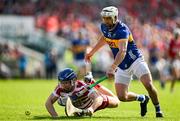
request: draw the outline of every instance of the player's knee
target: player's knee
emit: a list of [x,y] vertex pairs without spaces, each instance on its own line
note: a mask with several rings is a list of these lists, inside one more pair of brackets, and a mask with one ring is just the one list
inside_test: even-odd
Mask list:
[[116,97],[113,101],[113,108],[119,107],[118,106],[120,103],[119,99]]
[[106,104],[108,104],[107,107],[110,108],[114,108],[118,107],[118,106],[120,102],[118,99],[118,101],[114,100],[111,100],[113,101]]
[[118,103],[115,103],[113,104],[109,107],[114,108],[118,107]]
[[118,107],[118,106],[120,102],[121,101],[115,101],[113,106],[114,108]]
[[98,97],[95,99],[96,105],[101,105],[103,101],[103,98],[99,96],[100,97]]

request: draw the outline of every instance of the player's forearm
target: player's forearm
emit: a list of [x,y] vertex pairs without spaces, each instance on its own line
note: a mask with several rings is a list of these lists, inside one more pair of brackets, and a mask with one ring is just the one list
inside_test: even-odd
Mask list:
[[119,51],[118,52],[116,55],[114,62],[111,67],[113,70],[120,64],[121,64],[121,63],[124,59],[126,54],[128,42],[128,39],[121,39],[118,44]]
[[115,96],[110,90],[105,87],[101,85],[100,88],[96,89],[99,90],[97,91],[105,95],[110,96]]
[[54,107],[52,103],[50,102],[46,102],[46,104],[45,105],[47,110],[52,117],[57,117],[58,115],[56,112]]
[[93,54],[98,51],[101,47],[105,45],[106,43],[103,39],[103,37],[101,37],[97,44],[96,44],[90,52],[91,55],[95,55]]
[[113,65],[117,66],[124,60],[126,53],[126,51],[119,51],[116,56],[114,61]]

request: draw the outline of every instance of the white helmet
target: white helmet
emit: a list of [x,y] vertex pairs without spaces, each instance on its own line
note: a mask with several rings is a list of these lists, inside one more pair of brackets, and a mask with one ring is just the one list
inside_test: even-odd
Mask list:
[[102,9],[101,14],[102,17],[112,17],[113,21],[114,24],[117,20],[115,20],[115,15],[118,19],[118,9],[117,8],[113,6],[108,6],[110,7],[106,7]]

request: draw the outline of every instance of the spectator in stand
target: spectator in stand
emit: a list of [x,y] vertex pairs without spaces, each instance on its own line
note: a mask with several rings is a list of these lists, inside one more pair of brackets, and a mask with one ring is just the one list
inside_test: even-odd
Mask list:
[[172,80],[172,77],[170,71],[170,61],[168,60],[167,53],[163,52],[162,52],[158,54],[158,62],[156,64],[156,68],[157,68],[160,80],[160,85],[163,90],[165,87],[165,83],[170,80]]
[[27,56],[26,58],[25,54],[21,53],[18,59],[18,69],[19,67],[20,76],[21,78],[25,78],[26,76],[27,60]]
[[150,68],[152,72],[154,79],[157,75],[156,76],[157,72],[156,64],[158,61],[158,57],[159,49],[156,41],[153,41],[151,44],[151,46],[149,50],[149,60]]
[[11,73],[10,68],[6,66],[3,62],[2,63],[0,59],[0,78],[7,78],[11,77]]
[[52,79],[54,76],[55,78],[55,76],[57,72],[57,54],[56,50],[52,49],[50,52],[46,52],[45,55],[45,60],[44,61],[45,65],[46,79]]
[[[9,51],[8,48],[4,48],[5,46],[5,45],[4,45],[0,43],[0,78],[7,78],[11,77],[11,73],[10,69],[6,64],[2,62],[2,59],[5,53],[6,55]],[[8,46],[6,43],[6,47],[8,47]]]
[[171,39],[169,47],[169,54],[170,60],[172,64],[171,65],[171,70],[173,78],[172,80],[171,87],[170,91],[173,92],[174,88],[174,87],[176,80],[179,80],[180,78],[180,29],[178,28],[174,30],[174,37],[175,38]]

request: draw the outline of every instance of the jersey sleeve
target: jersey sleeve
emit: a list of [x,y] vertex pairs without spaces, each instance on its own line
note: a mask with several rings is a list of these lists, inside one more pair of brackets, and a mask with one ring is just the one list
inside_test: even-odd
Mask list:
[[61,97],[60,96],[61,89],[58,85],[53,92],[52,94],[57,97]]
[[127,29],[125,28],[121,29],[123,30],[118,31],[118,39],[128,39],[129,37],[129,33]]
[[77,88],[81,88],[82,86],[86,86],[87,84],[85,82],[78,80],[77,81]]

